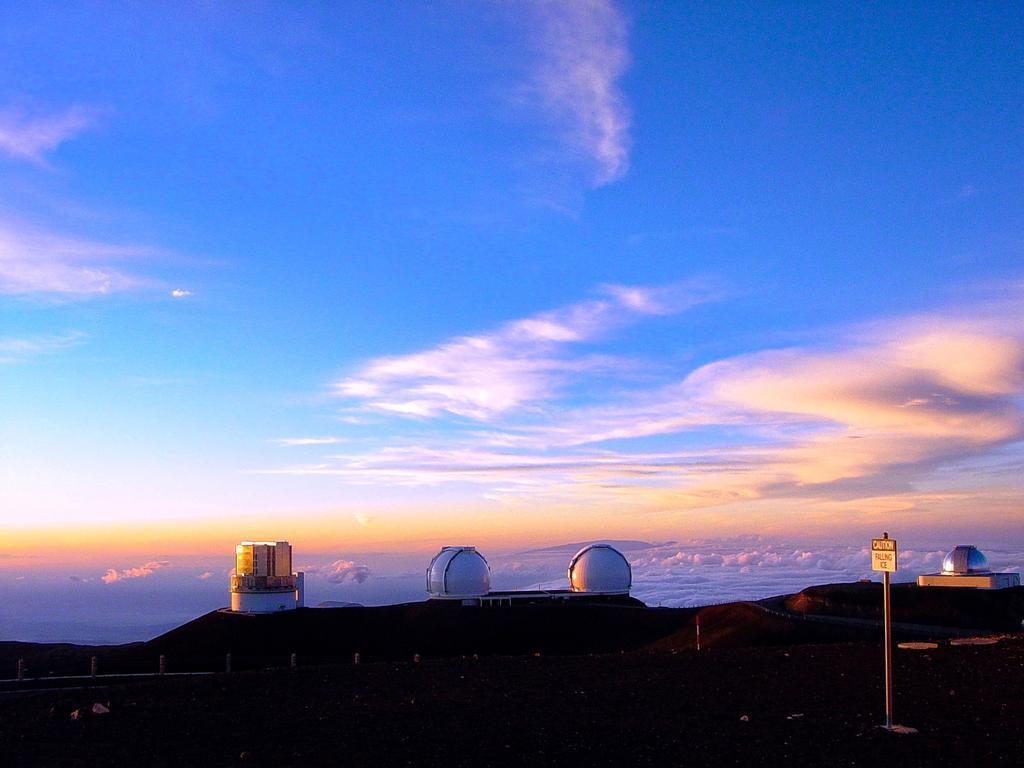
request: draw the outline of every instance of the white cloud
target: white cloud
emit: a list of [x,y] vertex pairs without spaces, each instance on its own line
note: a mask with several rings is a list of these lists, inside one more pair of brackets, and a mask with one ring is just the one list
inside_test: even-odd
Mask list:
[[216,574],[211,571],[206,571],[196,576],[199,580],[207,580]]
[[[459,422],[434,425],[428,440],[421,429],[392,431],[384,448],[375,443],[277,472],[332,475],[349,484],[407,486],[457,483],[481,499],[517,508],[620,510],[674,516],[699,513],[706,530],[737,530],[736,521],[756,504],[774,519],[850,520],[852,516],[901,514],[921,528],[926,513],[948,519],[984,504],[992,530],[1007,523],[1024,468],[1024,313],[1020,286],[1012,286],[1004,300],[944,311],[941,316],[895,317],[848,329],[830,329],[829,340],[732,356],[677,374],[675,383],[643,387],[636,361],[581,352],[618,325],[685,306],[649,289],[605,287],[604,298],[506,323],[491,332],[455,339],[423,352],[374,360],[337,387],[365,409],[440,419],[452,413],[487,423],[481,430]],[[997,474],[983,487],[977,480],[988,468]],[[667,364],[658,376],[672,375]]]
[[630,113],[618,82],[629,64],[628,27],[625,19],[610,0],[574,0],[570,2],[540,2],[530,6],[534,26],[533,32],[539,53],[533,80],[537,96],[543,108],[560,126],[567,147],[594,167],[592,182],[596,187],[611,183],[623,176],[629,168]]
[[170,297],[177,299],[186,298],[191,296],[194,294],[190,291],[185,289],[179,288],[175,288],[170,291]]
[[329,445],[344,442],[343,438],[335,437],[304,437],[300,438],[280,438],[272,440],[276,444],[287,447],[322,445]]
[[672,477],[712,466],[722,467],[725,463],[707,452],[637,453],[591,450],[559,455],[477,448],[438,439],[431,447],[420,445],[390,446],[377,450],[330,456],[330,463],[279,470],[279,474],[317,474],[341,476],[353,481],[384,481],[404,485],[427,485],[447,481],[453,481],[491,485],[497,483],[535,485],[542,476],[552,483],[570,482],[574,479],[609,480],[634,475],[649,479],[658,476]]
[[77,331],[69,331],[62,334],[43,335],[21,338],[0,338],[0,364],[8,364],[21,362],[31,357],[56,353],[81,343],[87,338],[87,334]]
[[[748,536],[713,541],[699,540],[653,545],[645,549],[624,550],[633,570],[633,596],[648,604],[681,607],[761,598],[797,592],[809,586],[879,577],[870,570],[870,554],[867,546],[805,544],[797,545],[761,537]],[[565,575],[568,553],[550,550],[490,558],[494,574],[504,578],[520,573],[527,578],[539,573],[542,579],[527,585],[534,588],[568,588]],[[914,548],[908,539],[901,553],[898,581],[913,581],[918,574],[938,572],[945,549]],[[993,569],[1020,572],[1024,563],[1024,552],[985,548]]]
[[61,112],[46,115],[32,114],[27,110],[11,106],[0,110],[0,151],[13,158],[41,165],[46,165],[46,155],[56,149],[63,143],[95,124],[97,114],[96,110],[76,105],[68,108]]
[[114,263],[154,254],[154,249],[139,246],[119,245],[89,240],[65,237],[9,221],[0,220],[0,294],[46,294],[70,297],[84,297],[115,293],[139,287],[147,283],[144,279],[115,267]]
[[101,581],[107,584],[125,580],[144,578],[150,576],[157,570],[170,566],[170,562],[166,561],[152,561],[137,567],[120,570],[112,569],[108,569],[103,577],[101,577]]
[[329,582],[339,584],[349,582],[360,584],[364,583],[371,575],[371,570],[367,565],[359,564],[349,560],[339,559],[325,566],[305,566],[299,569],[308,574],[314,574]]
[[614,373],[633,368],[630,362],[599,355],[568,355],[567,347],[596,340],[615,328],[649,316],[670,314],[716,297],[706,285],[694,282],[660,287],[634,286],[603,286],[603,297],[505,323],[491,332],[455,338],[429,350],[401,356],[377,358],[334,386],[337,395],[359,401],[365,409],[411,417],[434,417],[445,413],[485,421],[512,411],[535,408],[537,404],[555,396],[566,384],[568,379],[588,373]]

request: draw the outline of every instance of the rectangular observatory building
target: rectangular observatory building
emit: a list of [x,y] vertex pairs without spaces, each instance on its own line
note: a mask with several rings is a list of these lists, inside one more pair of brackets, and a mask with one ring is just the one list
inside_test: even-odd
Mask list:
[[236,546],[234,574],[230,578],[231,611],[250,613],[268,613],[302,607],[304,602],[304,574],[292,572],[292,546],[286,541],[244,541]]
[[235,571],[237,575],[241,575],[265,577],[290,576],[292,572],[291,562],[292,556],[292,549],[289,543],[285,541],[275,542],[243,542],[236,546],[236,554]]

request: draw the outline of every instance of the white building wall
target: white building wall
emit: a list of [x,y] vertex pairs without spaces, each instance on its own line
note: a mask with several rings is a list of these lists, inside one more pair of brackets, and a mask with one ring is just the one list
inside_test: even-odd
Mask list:
[[923,587],[948,587],[994,589],[1000,589],[1020,586],[1020,575],[1016,573],[990,573],[988,574],[928,574],[918,576],[917,585]]
[[283,591],[231,592],[231,610],[236,612],[255,613],[271,613],[286,610],[291,610],[297,607],[298,591],[287,590]]

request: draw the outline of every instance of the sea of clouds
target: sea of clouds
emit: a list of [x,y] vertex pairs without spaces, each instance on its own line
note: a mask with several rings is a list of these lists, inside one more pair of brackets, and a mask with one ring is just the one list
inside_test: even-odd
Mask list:
[[[681,607],[759,598],[795,592],[812,585],[879,577],[870,570],[869,546],[835,545],[796,545],[753,536],[733,539],[654,543],[638,542],[614,542],[630,561],[633,572],[633,596],[652,606]],[[537,588],[563,588],[567,586],[566,567],[576,545],[497,557],[492,560],[492,582],[500,589],[505,581],[520,582],[530,574],[539,577],[526,586]],[[894,578],[898,581],[913,581],[918,574],[938,572],[946,549],[906,549],[899,553],[899,571]],[[1024,567],[1024,547],[1009,549],[985,549],[991,569],[1021,571]]]

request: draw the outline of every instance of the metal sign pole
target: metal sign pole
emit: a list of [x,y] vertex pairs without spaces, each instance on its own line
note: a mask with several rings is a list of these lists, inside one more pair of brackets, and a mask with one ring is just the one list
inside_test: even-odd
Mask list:
[[897,542],[889,537],[888,532],[883,532],[882,539],[871,539],[872,570],[883,572],[883,609],[885,713],[886,717],[885,729],[893,730],[893,679],[891,587],[891,573],[898,570],[898,559]]
[[[883,605],[884,639],[885,694],[885,707],[886,719],[885,728],[891,730],[893,723],[893,689],[891,611],[890,576],[890,571],[883,571]],[[888,532],[883,532],[883,539],[889,539]]]

